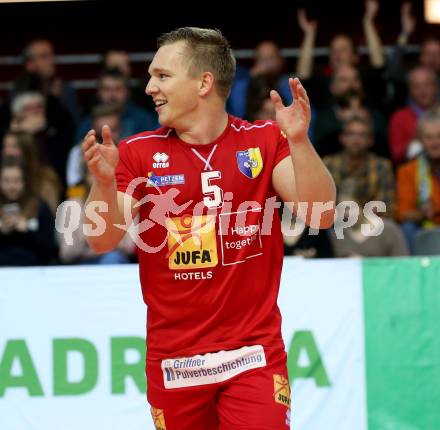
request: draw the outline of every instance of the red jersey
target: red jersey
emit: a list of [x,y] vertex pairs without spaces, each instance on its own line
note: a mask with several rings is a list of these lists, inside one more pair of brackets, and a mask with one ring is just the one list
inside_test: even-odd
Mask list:
[[[283,243],[272,183],[272,173],[275,166],[290,153],[287,141],[276,124],[271,121],[251,123],[229,116],[228,125],[220,137],[210,144],[196,145],[183,142],[172,129],[164,127],[152,132],[145,132],[124,140],[119,145],[120,160],[116,172],[118,190],[132,194],[140,203],[140,221],[141,225],[139,258],[140,278],[144,300],[147,305],[147,351],[149,359],[162,359],[168,356],[197,354],[237,348],[247,345],[283,346],[281,335],[281,318],[277,303],[283,256]],[[133,191],[128,191],[130,182],[139,178]]]

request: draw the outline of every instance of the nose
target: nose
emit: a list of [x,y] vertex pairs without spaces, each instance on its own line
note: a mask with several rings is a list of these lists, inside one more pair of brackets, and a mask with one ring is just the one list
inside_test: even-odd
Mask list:
[[159,91],[153,80],[153,78],[152,76],[149,80],[145,89],[145,93],[150,96],[152,96]]

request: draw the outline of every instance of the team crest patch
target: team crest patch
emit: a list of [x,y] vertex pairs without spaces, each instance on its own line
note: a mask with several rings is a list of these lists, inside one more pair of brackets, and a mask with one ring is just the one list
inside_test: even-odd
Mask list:
[[280,375],[273,374],[274,382],[274,396],[275,402],[283,405],[289,408],[291,403],[290,396],[290,387],[288,379]]
[[156,430],[166,430],[166,428],[164,414],[163,410],[154,408],[155,407],[151,407],[151,413],[153,420],[154,425]]
[[263,166],[263,162],[260,150],[260,148],[250,148],[244,151],[236,151],[237,163],[238,167],[241,173],[242,173],[247,177],[251,179],[255,178],[259,175],[262,170]]

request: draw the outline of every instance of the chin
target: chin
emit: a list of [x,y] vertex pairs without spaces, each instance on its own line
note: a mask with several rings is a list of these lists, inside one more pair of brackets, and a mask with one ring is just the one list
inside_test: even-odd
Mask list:
[[170,121],[166,121],[168,120],[159,118],[158,121],[161,126],[164,127],[174,128],[172,122]]
[[167,118],[163,116],[159,115],[158,116],[158,121],[161,126],[169,126],[169,121],[167,121]]
[[177,128],[177,125],[175,120],[169,116],[162,115],[164,116],[158,116],[158,122],[159,122],[161,126],[165,127],[174,128],[174,129]]

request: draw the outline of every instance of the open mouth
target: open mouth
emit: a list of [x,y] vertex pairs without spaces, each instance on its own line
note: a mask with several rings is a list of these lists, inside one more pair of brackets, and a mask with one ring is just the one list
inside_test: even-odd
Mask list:
[[162,107],[168,103],[166,100],[156,100],[155,103],[155,108],[157,112],[161,107]]

